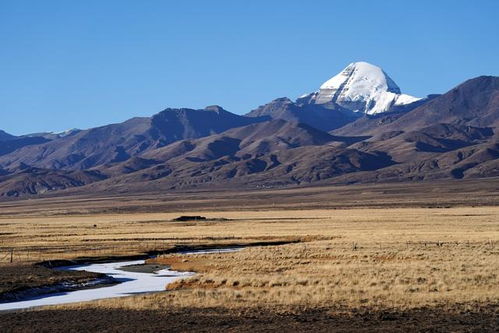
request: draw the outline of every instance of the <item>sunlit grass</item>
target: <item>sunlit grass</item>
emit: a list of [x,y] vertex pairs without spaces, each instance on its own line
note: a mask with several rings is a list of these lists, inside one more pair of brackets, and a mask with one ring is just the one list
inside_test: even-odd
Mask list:
[[254,306],[289,306],[310,307],[340,305],[350,307],[395,308],[409,308],[427,305],[451,305],[457,303],[487,303],[499,301],[499,207],[427,209],[423,208],[270,211],[208,212],[202,214],[210,218],[223,217],[229,221],[187,222],[170,222],[178,213],[155,214],[138,214],[8,218],[0,220],[3,225],[2,250],[13,248],[18,254],[29,249],[31,260],[96,255],[127,254],[161,248],[165,249],[176,244],[226,244],[265,240],[299,240],[303,242],[278,246],[249,248],[233,253],[188,256],[182,255],[163,256],[159,259],[180,270],[195,270],[200,274],[169,286],[170,292],[87,303],[83,306],[92,306],[135,308],[157,308],[173,306],[221,306],[225,307]]

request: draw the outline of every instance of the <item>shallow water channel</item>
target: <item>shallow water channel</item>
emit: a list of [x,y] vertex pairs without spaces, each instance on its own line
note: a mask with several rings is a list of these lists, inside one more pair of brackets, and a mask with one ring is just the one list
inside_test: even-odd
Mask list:
[[[0,303],[0,310],[14,310],[47,305],[53,305],[87,301],[110,298],[122,297],[145,293],[156,292],[165,290],[166,285],[178,279],[188,277],[196,274],[192,272],[181,272],[173,271],[167,268],[158,271],[154,273],[150,273],[127,271],[120,269],[126,266],[145,264],[145,260],[136,260],[134,261],[128,261],[90,264],[60,267],[57,269],[64,270],[81,270],[99,273],[103,273],[111,277],[115,280],[116,284],[105,286],[98,286],[94,288],[89,288],[71,291],[56,292],[43,294],[27,298],[23,300],[4,303]],[[225,249],[219,249],[196,251],[182,252],[182,254],[198,254],[232,252],[241,248],[227,248]]]

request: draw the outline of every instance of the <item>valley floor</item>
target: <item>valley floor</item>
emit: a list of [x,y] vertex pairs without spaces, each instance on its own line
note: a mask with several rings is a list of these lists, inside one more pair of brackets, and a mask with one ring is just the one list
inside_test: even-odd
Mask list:
[[[287,331],[440,331],[493,332],[499,327],[499,185],[496,180],[487,182],[411,185],[327,187],[245,193],[215,192],[157,196],[92,198],[74,197],[0,202],[0,260],[0,272],[13,267],[47,260],[130,255],[171,249],[176,246],[217,246],[274,241],[293,242],[282,245],[249,247],[234,253],[187,255],[163,254],[149,263],[170,265],[175,270],[197,271],[197,276],[168,285],[165,292],[0,314],[1,332],[107,331],[111,332],[160,331],[267,331],[280,329]],[[202,215],[209,219],[193,221],[172,221],[180,215]]]

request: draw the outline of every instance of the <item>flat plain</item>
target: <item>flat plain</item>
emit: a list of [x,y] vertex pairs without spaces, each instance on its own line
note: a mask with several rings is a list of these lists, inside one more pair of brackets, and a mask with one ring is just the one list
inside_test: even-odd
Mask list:
[[[0,314],[0,330],[5,331],[190,331],[260,331],[282,329],[289,331],[314,330],[325,331],[495,331],[499,324],[499,180],[490,180],[438,183],[332,187],[328,186],[280,190],[270,189],[247,192],[224,191],[104,197],[74,196],[0,202],[0,269],[4,272],[31,265],[36,262],[85,257],[97,258],[167,251],[177,246],[226,246],[259,244],[232,253],[187,255],[161,254],[150,262],[170,265],[173,269],[198,272],[193,277],[165,286],[165,292],[123,298],[41,308],[27,311]],[[179,215],[201,215],[209,218],[204,221],[173,221]]]

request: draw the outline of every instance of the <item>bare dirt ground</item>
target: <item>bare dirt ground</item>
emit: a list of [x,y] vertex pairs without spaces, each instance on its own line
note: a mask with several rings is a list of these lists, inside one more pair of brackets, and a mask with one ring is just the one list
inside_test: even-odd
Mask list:
[[177,308],[158,310],[129,310],[102,308],[92,308],[13,313],[1,316],[2,321],[1,326],[3,332],[273,332],[277,331],[288,332],[420,332],[497,332],[498,322],[497,308],[487,308],[480,306],[472,309],[456,306],[452,309],[421,308],[404,311],[394,310],[373,311],[368,309],[336,309],[332,308],[271,310],[250,307],[237,311],[228,310],[223,307],[198,308]]
[[4,301],[17,292],[21,292],[33,288],[44,286],[51,286],[56,285],[62,282],[82,283],[101,277],[101,274],[81,271],[57,271],[38,265],[34,265],[27,263],[15,263],[11,264],[2,264],[0,267],[0,301]]
[[317,186],[280,189],[260,189],[240,191],[227,189],[206,190],[183,192],[170,191],[155,193],[131,193],[127,191],[105,195],[93,193],[71,195],[70,191],[62,191],[20,200],[13,199],[0,201],[0,216],[29,216],[80,215],[102,213],[146,213],[224,211],[291,209],[325,209],[369,207],[373,208],[414,207],[423,207],[440,208],[450,206],[481,206],[498,205],[499,177],[486,179],[383,184],[336,186]]
[[[107,331],[111,332],[160,331],[328,331],[437,331],[494,332],[499,323],[499,181],[490,180],[426,184],[406,184],[251,191],[243,193],[225,191],[97,198],[87,197],[54,197],[0,203],[0,259],[14,249],[14,264],[26,265],[43,260],[129,255],[170,249],[176,246],[210,246],[276,241],[294,242],[285,245],[253,247],[232,253],[204,255],[161,255],[150,263],[171,265],[174,269],[197,271],[197,276],[165,286],[166,292],[124,298],[50,307],[0,315],[0,330],[4,332],[61,331]],[[208,221],[172,221],[180,215],[203,215]],[[8,255],[0,269],[10,264]]]

